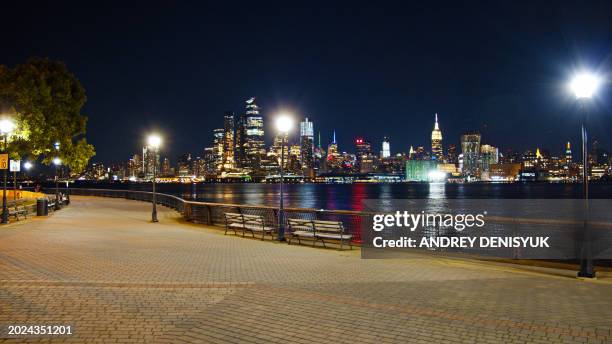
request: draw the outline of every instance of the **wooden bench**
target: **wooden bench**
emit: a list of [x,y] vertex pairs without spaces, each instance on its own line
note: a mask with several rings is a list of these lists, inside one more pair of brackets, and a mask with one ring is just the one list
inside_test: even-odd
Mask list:
[[19,220],[19,215],[23,215],[25,219],[26,218],[27,218],[28,211],[26,207],[27,206],[20,206],[18,205],[13,208],[9,210],[9,217],[12,216],[14,216],[16,220]]
[[330,240],[339,241],[340,245],[340,250],[342,250],[345,242],[347,242],[352,250],[352,234],[345,234],[343,225],[341,221],[306,220],[300,219],[289,219],[288,221],[291,237],[288,243],[289,245],[294,237],[298,238],[298,243],[301,244],[301,238],[306,238],[312,241],[312,245],[315,246],[317,240],[320,240],[325,248],[325,241]]
[[294,237],[298,239],[298,244],[301,244],[301,238],[307,238],[308,240],[312,240],[312,246],[315,246],[316,241],[314,225],[312,220],[288,218],[288,226],[289,232],[291,236],[288,242],[289,246],[291,243],[291,241]]
[[56,202],[55,197],[47,197],[48,202],[47,203],[47,208],[48,212],[54,212],[55,210],[55,206]]
[[225,235],[229,230],[233,230],[235,235],[237,234],[237,230],[241,230],[244,238],[246,231],[251,232],[253,238],[255,237],[255,233],[261,233],[261,240],[265,240],[265,235],[268,234],[273,238],[273,234],[276,228],[270,226],[266,226],[264,217],[259,215],[252,215],[233,213],[225,213],[225,222],[226,226],[225,231]]

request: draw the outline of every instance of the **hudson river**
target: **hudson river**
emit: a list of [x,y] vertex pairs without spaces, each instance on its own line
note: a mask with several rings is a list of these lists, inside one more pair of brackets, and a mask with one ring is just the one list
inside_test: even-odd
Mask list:
[[[434,199],[445,198],[449,199],[460,198],[481,199],[485,198],[514,199],[530,198],[537,199],[582,198],[582,184],[515,183],[511,184],[452,184],[400,183],[398,184],[285,184],[285,206],[290,207],[298,207],[324,209],[362,210],[362,200],[369,199],[389,200],[394,199]],[[188,199],[211,202],[276,206],[279,203],[279,184],[207,184],[158,184],[157,192],[172,194]],[[150,184],[101,184],[79,183],[78,187],[86,187],[143,190],[150,190]],[[612,184],[590,184],[590,198],[612,199]]]

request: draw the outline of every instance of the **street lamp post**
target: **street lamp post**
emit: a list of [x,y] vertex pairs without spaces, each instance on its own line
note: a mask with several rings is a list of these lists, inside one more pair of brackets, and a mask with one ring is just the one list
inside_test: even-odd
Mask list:
[[[61,164],[61,160],[57,155],[56,158],[54,158],[53,162],[55,166],[55,198],[55,210],[59,210],[60,209],[59,200],[59,169]],[[60,145],[59,141],[54,142],[54,147],[56,151],[56,154],[59,154]]]
[[17,201],[16,203],[17,197],[17,170],[15,170],[13,171],[14,177],[14,189],[13,196],[15,204],[15,208],[17,208]]
[[59,210],[60,209],[59,200],[59,172],[58,172],[62,162],[60,158],[58,157],[57,157],[53,159],[53,163],[55,167],[55,210]]
[[150,135],[148,139],[148,144],[149,148],[153,148],[153,168],[152,191],[152,222],[158,222],[156,204],[156,171],[157,165],[156,161],[157,159],[157,151],[161,144],[161,137],[157,135]]
[[[10,134],[14,128],[14,123],[9,119],[2,119],[0,122],[0,131],[4,137],[4,153],[8,155],[8,138]],[[8,173],[7,174],[8,166],[8,158],[7,160],[7,166],[5,166],[3,178],[3,199],[2,218],[1,223],[5,224],[9,222],[8,221],[9,216],[7,206],[7,196],[6,198]]]
[[599,83],[598,77],[588,73],[583,73],[576,76],[571,82],[570,87],[576,96],[581,117],[582,160],[582,173],[583,195],[584,202],[583,205],[584,210],[583,221],[583,233],[580,251],[580,270],[577,275],[578,277],[591,278],[596,277],[593,261],[591,254],[591,238],[589,225],[588,164],[588,137],[586,124],[588,112],[587,110],[588,102],[597,90]]
[[280,193],[279,200],[278,227],[278,241],[285,241],[285,237],[284,218],[284,175],[285,153],[284,155],[285,147],[285,138],[288,137],[288,133],[291,129],[293,125],[293,122],[290,116],[286,115],[282,115],[277,118],[276,123],[277,129],[281,135],[281,152],[280,175],[280,182],[279,189]]

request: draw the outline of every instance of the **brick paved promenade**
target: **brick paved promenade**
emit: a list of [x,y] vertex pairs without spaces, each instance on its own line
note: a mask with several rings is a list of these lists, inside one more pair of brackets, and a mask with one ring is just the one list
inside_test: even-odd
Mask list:
[[159,224],[148,223],[149,205],[141,202],[113,199],[74,197],[72,205],[48,218],[38,218],[0,227],[0,324],[68,324],[73,326],[75,335],[58,338],[0,339],[9,343],[36,342],[111,343],[394,343],[547,343],[551,342],[612,343],[612,285],[604,280],[591,282],[512,269],[490,263],[469,262],[421,256],[405,260],[360,260],[358,252],[327,250],[225,236],[219,231],[180,222],[176,213],[161,207]]

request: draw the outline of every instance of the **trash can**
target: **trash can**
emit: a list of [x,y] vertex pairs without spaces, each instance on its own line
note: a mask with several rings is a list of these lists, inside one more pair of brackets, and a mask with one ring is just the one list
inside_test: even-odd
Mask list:
[[45,198],[39,198],[38,200],[37,198],[36,208],[36,212],[37,216],[47,216],[48,214],[48,200]]

